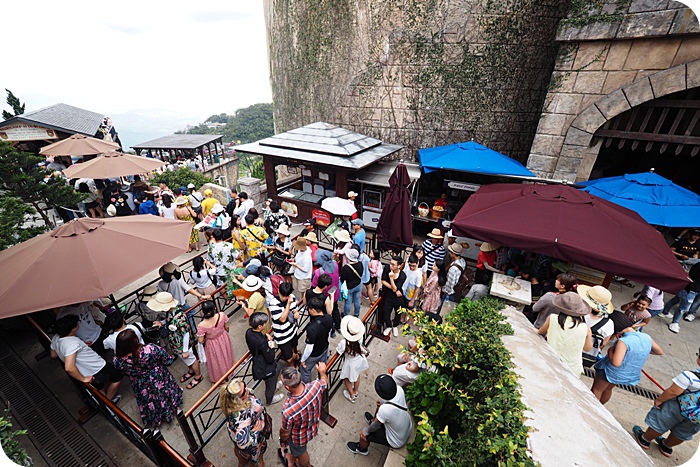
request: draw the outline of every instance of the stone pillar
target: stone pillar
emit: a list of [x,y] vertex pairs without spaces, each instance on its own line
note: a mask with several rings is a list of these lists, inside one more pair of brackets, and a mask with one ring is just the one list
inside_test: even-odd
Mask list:
[[261,180],[253,177],[243,177],[239,179],[238,178],[239,192],[246,192],[251,200],[253,200],[256,208],[261,215],[262,213],[261,208],[264,204],[264,199],[261,198]]

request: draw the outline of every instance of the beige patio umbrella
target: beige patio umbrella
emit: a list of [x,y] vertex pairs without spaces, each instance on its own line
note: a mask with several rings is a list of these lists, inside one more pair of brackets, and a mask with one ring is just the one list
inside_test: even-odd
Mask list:
[[186,252],[193,223],[149,215],[103,219],[81,218],[0,252],[0,270],[13,272],[4,275],[0,285],[0,319],[32,312],[105,297],[156,269],[180,255]]
[[151,172],[162,167],[165,163],[161,160],[128,154],[116,151],[109,151],[89,161],[72,165],[63,171],[64,175],[68,178],[78,178],[103,179]]
[[117,149],[119,149],[119,144],[98,139],[79,134],[75,134],[67,138],[43,147],[38,153],[46,156],[80,156],[100,154]]

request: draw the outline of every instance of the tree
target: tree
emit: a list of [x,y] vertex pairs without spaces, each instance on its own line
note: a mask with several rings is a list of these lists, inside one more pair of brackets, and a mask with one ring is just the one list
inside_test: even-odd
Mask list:
[[22,104],[18,98],[9,90],[5,89],[7,93],[7,97],[6,101],[8,105],[13,109],[14,115],[4,110],[3,110],[2,114],[4,120],[8,120],[16,116],[23,114],[25,110],[25,104]]
[[244,143],[252,142],[269,137],[274,135],[274,128],[272,103],[260,103],[236,111],[234,116],[230,118],[227,124],[224,128],[224,135],[234,141],[240,141]]
[[33,208],[25,204],[14,196],[4,195],[0,199],[0,250],[6,249],[13,245],[30,239],[46,231],[46,226],[26,226],[27,217],[35,214],[36,212]]
[[218,115],[213,115],[208,118],[205,122],[206,123],[221,123],[225,124],[229,121],[230,116],[225,113],[222,113]]
[[213,179],[202,174],[202,173],[192,170],[188,167],[183,167],[175,171],[167,171],[157,175],[152,180],[153,183],[165,182],[167,186],[173,189],[193,183],[198,188],[207,183],[213,183]]
[[22,201],[30,206],[40,215],[47,227],[54,228],[56,223],[47,215],[45,210],[57,206],[71,207],[80,202],[84,196],[74,191],[73,187],[68,186],[63,178],[51,176],[51,172],[38,164],[44,161],[44,158],[30,153],[19,151],[7,142],[0,142],[0,193],[0,199],[10,196]]

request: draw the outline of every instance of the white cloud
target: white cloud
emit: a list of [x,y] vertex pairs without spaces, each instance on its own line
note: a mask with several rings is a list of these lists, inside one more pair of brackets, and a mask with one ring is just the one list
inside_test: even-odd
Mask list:
[[[33,2],[7,2],[3,7],[3,32],[5,57],[0,75],[0,90],[8,88],[32,110],[61,102],[108,115],[128,115],[145,112],[195,124],[213,114],[232,113],[237,109],[261,102],[271,102],[262,1],[236,1],[210,0],[206,2],[176,1],[123,1],[106,3],[82,1],[60,2],[40,0]],[[118,130],[121,122],[114,120]],[[165,122],[158,127],[169,127]]]

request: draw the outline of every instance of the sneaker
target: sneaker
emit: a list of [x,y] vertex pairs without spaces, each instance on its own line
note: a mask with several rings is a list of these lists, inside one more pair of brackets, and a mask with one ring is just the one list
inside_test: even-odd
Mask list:
[[665,312],[667,313],[662,313],[657,316],[664,318],[669,318],[669,319],[673,318],[673,314],[669,312]]
[[115,397],[111,399],[111,402],[116,405],[117,404],[121,401],[122,397],[121,395],[116,395]]
[[365,421],[366,421],[368,425],[372,423],[373,419],[374,418],[372,414],[368,412],[365,412],[364,415]]
[[367,456],[369,452],[368,449],[364,450],[364,451],[360,449],[359,444],[360,443],[352,442],[348,442],[347,445],[348,449],[353,453],[362,455]]
[[346,388],[345,390],[344,388],[343,393],[344,397],[351,402],[355,402],[354,401],[352,397]]
[[661,436],[657,438],[656,439],[660,451],[665,457],[669,457],[673,454],[673,449],[670,447],[666,446],[665,441],[665,439]]
[[283,382],[281,380],[277,382],[275,391],[276,391],[280,390],[283,386]]
[[392,328],[387,328],[383,331],[383,335],[385,336],[389,336],[392,330]]
[[691,314],[687,314],[684,318],[685,321],[691,322],[695,319],[695,315]]
[[668,327],[670,331],[675,333],[679,333],[680,329],[680,327],[678,323],[670,323],[668,326]]
[[269,405],[272,405],[278,403],[284,399],[286,395],[282,394],[276,394],[273,398]]
[[393,329],[393,335],[394,337],[398,337],[398,328],[396,327],[391,328]]
[[649,449],[651,443],[644,438],[643,436],[645,432],[640,426],[635,425],[633,428],[633,435],[635,439],[642,449],[647,450]]

